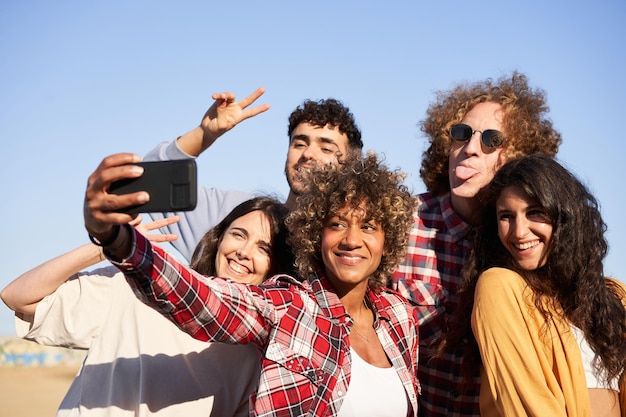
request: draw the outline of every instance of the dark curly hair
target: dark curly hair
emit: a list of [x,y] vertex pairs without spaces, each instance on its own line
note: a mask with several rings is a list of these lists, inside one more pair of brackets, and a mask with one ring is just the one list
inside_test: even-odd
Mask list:
[[[585,337],[594,352],[600,357],[608,380],[621,375],[626,369],[626,310],[621,300],[626,299],[626,295],[618,285],[604,276],[602,262],[609,248],[604,236],[606,229],[596,199],[578,179],[552,158],[543,154],[535,154],[509,162],[498,171],[489,187],[489,195],[486,207],[483,212],[483,223],[475,236],[473,248],[463,270],[459,293],[459,304],[446,344],[450,346],[461,346],[465,340],[464,357],[467,365],[477,367],[480,362],[478,348],[472,333],[470,320],[476,284],[481,273],[492,267],[504,267],[515,271],[521,275],[534,293],[534,304],[543,315],[547,324],[551,320],[566,319],[584,332]],[[552,237],[547,252],[546,265],[532,271],[522,269],[505,248],[498,237],[496,202],[505,187],[517,186],[535,203],[544,208],[553,225]],[[554,317],[546,306],[550,306],[558,311],[562,310],[565,317]]]
[[314,126],[324,127],[328,124],[335,127],[348,138],[348,149],[359,151],[363,148],[363,143],[361,137],[361,132],[357,125],[353,115],[348,108],[339,101],[333,98],[329,98],[316,101],[310,100],[305,100],[303,104],[299,106],[293,111],[289,117],[288,136],[291,140],[293,130],[301,123],[308,123]]
[[428,137],[429,146],[423,154],[420,174],[430,194],[436,196],[450,191],[449,178],[449,156],[453,141],[450,137],[449,131],[452,125],[460,122],[464,117],[477,103],[494,102],[503,106],[502,132],[506,139],[502,147],[507,161],[526,155],[540,152],[551,156],[555,156],[562,141],[560,133],[553,128],[552,121],[545,117],[549,110],[544,90],[529,88],[527,76],[516,71],[509,76],[503,76],[495,82],[490,78],[483,81],[459,85],[448,91],[438,91],[436,101],[429,106],[426,119],[420,123],[421,130]]
[[290,213],[286,221],[289,232],[289,242],[293,249],[296,261],[296,267],[301,278],[309,277],[316,268],[323,266],[320,252],[322,231],[326,220],[346,207],[357,208],[360,204],[365,203],[367,216],[379,223],[383,229],[385,238],[384,255],[379,266],[369,279],[370,288],[379,289],[385,285],[388,278],[404,255],[408,239],[408,233],[413,221],[412,213],[417,202],[403,183],[405,175],[398,171],[392,171],[385,167],[373,152],[363,157],[351,157],[343,164],[337,166],[325,165],[310,173],[311,188],[309,192],[298,197],[298,208]]
[[270,266],[267,277],[281,273],[294,274],[294,262],[291,250],[287,243],[287,229],[284,222],[288,212],[286,206],[275,199],[270,197],[255,197],[241,203],[232,210],[224,219],[205,234],[197,245],[191,260],[190,267],[200,273],[211,276],[216,274],[215,262],[219,244],[226,231],[235,220],[247,214],[258,210],[264,213],[270,224],[271,239]]

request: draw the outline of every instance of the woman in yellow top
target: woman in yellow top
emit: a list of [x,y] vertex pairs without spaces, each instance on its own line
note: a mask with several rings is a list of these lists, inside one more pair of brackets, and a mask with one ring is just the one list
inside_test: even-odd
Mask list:
[[489,188],[482,223],[463,273],[459,309],[443,348],[463,348],[466,368],[481,366],[480,416],[626,416],[626,308],[626,284],[604,277],[602,262],[608,247],[604,234],[606,228],[594,197],[573,175],[551,158],[541,155],[532,155],[509,162],[498,172]]

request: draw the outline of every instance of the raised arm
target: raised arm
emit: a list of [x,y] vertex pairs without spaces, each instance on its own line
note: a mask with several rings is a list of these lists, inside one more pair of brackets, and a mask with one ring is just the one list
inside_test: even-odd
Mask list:
[[203,116],[200,125],[177,139],[177,143],[180,149],[188,155],[197,157],[215,142],[218,138],[238,124],[242,121],[255,116],[269,109],[269,104],[264,104],[248,109],[248,107],[258,99],[264,92],[264,88],[260,87],[248,96],[239,101],[235,101],[235,94],[230,92],[215,93],[211,96],[215,101]]
[[252,104],[266,91],[261,87],[240,101],[235,101],[235,94],[230,92],[215,93],[211,96],[215,101],[205,113],[199,125],[178,138],[172,142],[164,142],[158,145],[145,156],[145,161],[191,158],[197,157],[214,143],[218,138],[241,122],[266,111],[270,108],[269,104],[264,104],[251,108],[247,108]]
[[[0,297],[9,308],[17,313],[28,315],[33,315],[39,302],[45,297],[55,291],[68,279],[73,275],[100,262],[105,259],[101,248],[93,244],[85,244],[50,260],[22,274],[3,289],[0,293]],[[178,217],[173,217],[153,222],[142,224],[140,215],[130,223],[153,242],[165,242],[175,240],[177,236],[169,234],[147,234],[148,231],[157,229],[178,221]]]
[[263,290],[258,287],[221,279],[209,280],[167,254],[163,249],[152,245],[141,235],[125,224],[129,215],[115,211],[142,202],[145,192],[121,195],[114,195],[107,192],[111,182],[140,175],[135,167],[125,165],[140,156],[131,154],[116,154],[105,158],[93,174],[89,177],[83,210],[86,229],[90,236],[106,248],[106,256],[122,271],[140,299],[171,319],[194,338],[232,343],[254,343],[261,346],[268,337],[270,322],[275,322],[276,301],[287,305],[287,296],[282,294],[271,304],[263,294]]
[[[268,110],[270,105],[265,104],[249,108],[264,92],[264,88],[259,88],[240,101],[235,101],[235,94],[228,92],[212,94],[215,101],[204,115],[199,125],[174,141],[161,143],[146,155],[144,160],[149,161],[194,158],[198,156],[219,138],[223,134],[244,120],[255,116]],[[189,262],[198,243],[203,235],[220,221],[238,204],[252,197],[250,194],[235,190],[228,190],[205,187],[199,187],[198,192],[197,207],[194,211],[175,213],[181,216],[181,221],[167,228],[167,232],[179,235],[179,239],[173,243],[174,248]],[[156,220],[171,216],[173,213],[149,213],[150,217]]]

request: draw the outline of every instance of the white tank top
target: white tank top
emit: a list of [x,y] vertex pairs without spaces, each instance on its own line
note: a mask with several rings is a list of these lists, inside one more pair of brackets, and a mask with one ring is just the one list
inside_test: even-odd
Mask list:
[[[615,378],[607,383],[606,378],[593,366],[593,362],[596,356],[587,341],[582,330],[571,324],[570,325],[572,332],[577,341],[580,348],[586,378],[587,388],[594,388],[615,390],[619,392],[619,387],[618,380]],[[600,372],[602,368],[600,365]]]
[[376,367],[364,361],[351,347],[350,351],[351,357],[351,377],[348,389],[338,413],[338,417],[406,417],[408,410],[408,402],[405,389],[394,367],[382,368]]

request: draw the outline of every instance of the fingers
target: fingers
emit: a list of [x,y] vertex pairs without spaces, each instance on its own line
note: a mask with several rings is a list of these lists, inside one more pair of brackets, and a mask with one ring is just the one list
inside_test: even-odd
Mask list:
[[127,223],[133,220],[137,215],[116,212],[126,207],[144,203],[149,200],[149,195],[144,192],[122,195],[109,194],[108,190],[112,182],[126,178],[135,178],[141,176],[143,172],[143,168],[131,164],[141,161],[141,157],[135,154],[127,153],[119,153],[104,158],[94,173],[90,175],[85,193],[84,210],[85,225],[90,232],[97,233],[105,232],[111,229],[113,225]]
[[143,219],[142,215],[138,213],[137,217],[128,223],[133,227],[138,227],[141,223]]
[[180,216],[176,215],[171,217],[165,217],[165,218],[139,225],[137,227],[138,231],[141,227],[141,232],[146,231],[156,230],[172,224],[177,222],[180,220]]
[[235,94],[231,92],[224,92],[220,93],[215,93],[211,96],[215,101],[214,105],[218,107],[224,107],[231,103],[234,103],[235,99]]
[[242,109],[244,109],[257,100],[260,96],[264,94],[265,90],[264,87],[260,87],[252,93],[246,97],[239,101],[239,104]]
[[251,94],[243,99],[238,103],[242,109],[245,109],[242,113],[242,120],[248,119],[266,111],[269,110],[270,106],[269,104],[264,104],[250,109],[246,109],[249,106],[257,100],[260,96],[264,94],[265,90],[263,87],[260,87]]
[[[263,95],[265,91],[265,87],[260,87],[249,95],[236,103],[242,110],[246,108],[256,101],[259,97]],[[231,103],[234,103],[236,97],[234,93],[230,92],[224,92],[220,93],[214,93],[212,97],[217,103],[218,101],[218,106],[223,107]],[[269,109],[269,105],[265,104],[266,105],[259,106],[255,112],[247,117],[251,117]]]
[[144,235],[149,241],[154,242],[170,242],[178,239],[178,235],[174,234],[166,234],[155,233],[151,234],[144,234]]
[[255,116],[268,110],[269,110],[270,106],[269,104],[265,104],[249,109],[245,110],[242,114],[242,120],[244,120]]

